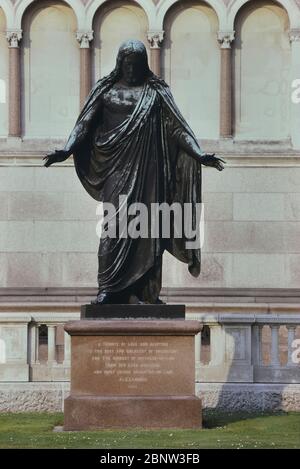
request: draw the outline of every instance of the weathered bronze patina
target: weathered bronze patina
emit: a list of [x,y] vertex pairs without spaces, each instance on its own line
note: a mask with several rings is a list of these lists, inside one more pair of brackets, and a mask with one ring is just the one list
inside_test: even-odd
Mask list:
[[[131,40],[122,44],[117,55],[116,67],[109,75],[96,82],[89,95],[63,150],[58,150],[45,156],[45,166],[66,160],[72,153],[78,177],[89,194],[98,201],[109,202],[119,209],[119,194],[127,195],[127,205],[142,201],[149,209],[152,203],[191,203],[194,208],[201,200],[201,164],[211,166],[221,171],[224,167],[221,159],[202,151],[195,136],[177,107],[167,84],[151,72],[148,65],[146,48],[141,41]],[[189,272],[196,277],[200,272],[201,255],[200,246],[196,249],[185,249],[187,239],[171,237],[167,239],[162,237],[135,238],[119,236],[115,238],[101,238],[98,253],[99,264],[98,273],[99,292],[95,302],[102,304],[117,303],[160,303],[159,294],[161,289],[162,255],[166,249],[179,260],[188,264]]]

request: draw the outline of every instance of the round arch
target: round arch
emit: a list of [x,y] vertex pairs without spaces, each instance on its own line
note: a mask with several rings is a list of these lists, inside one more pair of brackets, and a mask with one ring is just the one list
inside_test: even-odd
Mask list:
[[[224,3],[217,0],[206,0],[204,1],[199,1],[199,3],[205,3],[213,8],[217,16],[219,23],[219,30],[226,30],[227,26],[226,17],[227,16],[226,12],[226,8]],[[176,4],[178,0],[162,0],[159,5],[156,18],[156,24],[154,29],[162,30],[164,22],[165,16],[170,8],[175,4]]]
[[[86,28],[92,31],[93,20],[96,13],[99,7],[105,3],[109,4],[110,3],[114,3],[109,0],[92,0],[87,4],[86,19]],[[155,5],[148,0],[132,0],[137,4],[143,9],[146,15],[148,22],[148,26],[151,30],[155,21]]]
[[[295,3],[289,0],[274,0],[275,5],[277,3],[284,7],[288,15],[290,24],[290,28],[294,29],[295,28],[299,28],[300,22],[300,11]],[[239,11],[245,4],[249,2],[249,0],[232,0],[229,6],[228,25],[229,29],[234,29],[234,25],[235,19]]]
[[6,18],[6,25],[7,29],[12,29],[14,26],[14,21],[13,10],[11,2],[8,0],[0,0],[0,8],[3,10],[5,18]]
[[[84,24],[85,12],[84,7],[80,0],[62,0],[66,3],[71,7],[74,12],[77,22],[77,29],[84,29]],[[15,26],[16,28],[21,29],[21,25],[23,16],[25,11],[29,5],[33,4],[37,0],[19,0],[16,5],[16,9]]]

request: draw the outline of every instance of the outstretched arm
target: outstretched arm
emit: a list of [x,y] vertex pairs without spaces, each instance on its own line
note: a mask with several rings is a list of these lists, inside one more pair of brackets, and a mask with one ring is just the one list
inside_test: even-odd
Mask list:
[[46,155],[43,159],[45,162],[44,166],[47,167],[55,163],[65,161],[84,140],[88,134],[91,128],[91,126],[96,116],[100,119],[101,107],[101,97],[97,102],[81,120],[78,124],[75,125],[68,139],[66,144],[62,150],[55,150],[55,152]]
[[220,158],[215,157],[213,153],[206,153],[201,150],[200,147],[193,137],[183,130],[176,132],[177,141],[180,147],[181,148],[186,151],[187,154],[204,165],[214,167],[220,171],[224,169],[222,162],[226,164],[226,162]]
[[164,113],[169,123],[168,127],[171,135],[177,142],[180,148],[184,150],[186,153],[197,161],[204,165],[214,167],[220,171],[224,169],[222,162],[227,163],[220,158],[215,157],[213,153],[206,153],[202,151],[198,143],[194,137],[188,133],[178,121],[165,103],[164,104]]

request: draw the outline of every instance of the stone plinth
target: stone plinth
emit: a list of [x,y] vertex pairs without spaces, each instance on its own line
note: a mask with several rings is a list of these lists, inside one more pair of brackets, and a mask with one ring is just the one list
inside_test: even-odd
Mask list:
[[111,428],[201,428],[201,400],[195,396],[195,360],[194,337],[201,329],[201,322],[188,320],[160,320],[146,319],[140,320],[128,319],[116,320],[83,320],[66,323],[65,329],[71,336],[71,394],[65,401],[65,430],[81,430]]
[[28,341],[28,325],[31,319],[30,315],[21,313],[17,314],[10,313],[8,316],[2,314],[0,318],[0,382],[24,382],[29,381],[29,368],[27,355],[29,346]]
[[179,304],[168,305],[166,304],[159,304],[155,305],[151,304],[138,304],[134,305],[126,304],[108,304],[106,305],[88,304],[81,306],[81,319],[118,319],[116,318],[129,319],[181,319],[185,319],[185,305]]

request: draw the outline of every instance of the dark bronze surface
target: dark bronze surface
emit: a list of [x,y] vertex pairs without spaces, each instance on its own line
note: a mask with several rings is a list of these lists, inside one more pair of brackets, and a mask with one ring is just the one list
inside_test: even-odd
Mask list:
[[146,304],[133,305],[127,304],[109,304],[103,305],[101,304],[81,305],[81,319],[107,319],[128,318],[159,319],[185,319],[185,305],[168,305],[164,304],[160,305]]
[[[66,160],[72,153],[77,174],[88,193],[96,200],[111,203],[119,209],[119,195],[124,194],[128,199],[128,205],[137,202],[142,202],[150,209],[152,203],[191,203],[194,208],[201,200],[201,164],[214,167],[220,171],[224,169],[221,159],[202,151],[193,132],[178,109],[168,86],[165,82],[149,70],[146,48],[141,41],[130,40],[122,44],[117,55],[116,67],[109,75],[97,81],[90,93],[63,150],[58,150],[44,157],[46,166]],[[200,246],[196,249],[185,249],[187,238],[161,237],[155,238],[101,238],[98,253],[98,279],[99,291],[95,302],[99,304],[144,304],[162,304],[159,295],[161,288],[162,256],[165,249],[179,260],[188,264],[189,272],[196,277],[200,274],[201,257]]]

